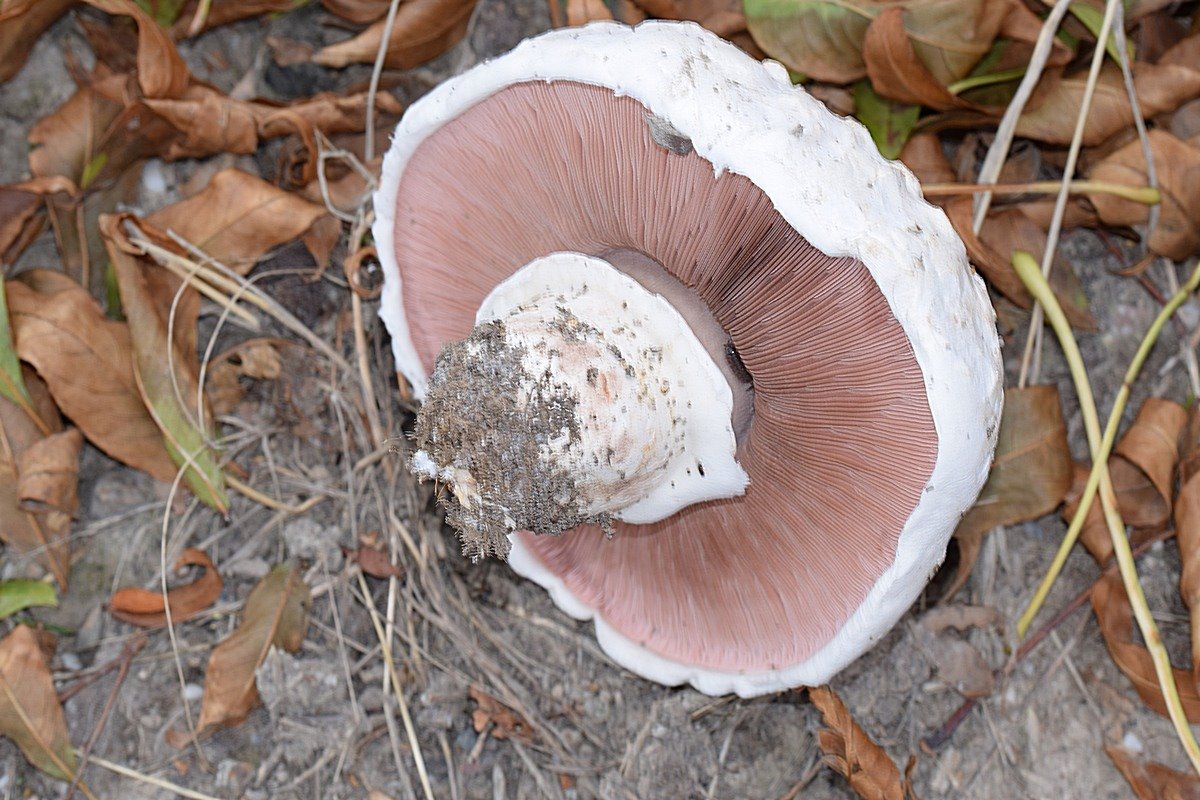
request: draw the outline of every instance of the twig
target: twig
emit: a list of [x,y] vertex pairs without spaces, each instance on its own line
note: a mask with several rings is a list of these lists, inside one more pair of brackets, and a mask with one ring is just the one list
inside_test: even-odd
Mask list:
[[90,762],[96,765],[122,776],[137,780],[176,794],[190,800],[222,800],[214,796],[191,790],[161,778],[141,773],[132,769],[96,756],[91,756]]
[[[1021,194],[1051,194],[1061,190],[1061,183],[1056,181],[1035,181],[1014,184],[968,183],[931,183],[922,186],[922,192],[927,197],[939,197],[978,193],[987,193],[1004,195]],[[1081,194],[1093,193],[1114,195],[1133,202],[1154,205],[1161,202],[1161,194],[1157,188],[1126,185],[1102,181],[1083,180],[1070,183],[1070,193]]]
[[369,588],[360,570],[357,577],[364,604],[368,610],[371,621],[379,640],[383,662],[399,707],[423,790],[428,800],[435,800],[427,773],[419,741],[408,708],[392,656],[391,642],[386,636],[376,608],[372,600]]
[[253,488],[228,472],[225,472],[225,481],[229,487],[246,497],[266,507],[293,515],[301,515],[326,499],[326,495],[316,495],[305,500],[297,505],[290,505],[277,500]]
[[135,656],[146,644],[146,638],[141,634],[126,642],[123,647],[118,666],[118,672],[96,724],[84,747],[78,751],[79,762],[76,773],[65,795],[64,800],[72,800],[76,790],[79,786],[83,771],[87,766],[90,754],[106,726],[118,693],[123,684]]
[[368,161],[374,158],[374,138],[375,96],[377,91],[399,4],[399,0],[391,0],[381,37],[369,84],[367,98],[364,152],[364,157]]
[[[1135,564],[1107,466],[1107,450],[1102,446],[1099,420],[1083,360],[1068,323],[1045,277],[1038,270],[1030,254],[1019,251],[1013,254],[1014,269],[1038,302],[1044,307],[1047,318],[1059,339],[1072,373],[1094,462],[1077,517],[1086,517],[1091,499],[1098,484],[1102,510],[1109,531],[1124,587],[1129,598],[1133,613],[1153,662],[1160,689],[1178,738],[1195,770],[1200,774],[1200,748],[1190,728],[1175,683],[1169,658],[1139,582]],[[1157,317],[1131,365],[1140,366],[1174,306],[1168,305]],[[1115,437],[1116,418],[1112,418],[1104,437],[1109,449]],[[1188,295],[1200,284],[1200,266],[1188,283]],[[1118,398],[1122,405],[1128,396],[1130,383],[1128,379],[1123,382]]]
[[[994,671],[996,678],[1008,673],[1068,618],[1087,603],[1096,584],[1118,568],[1113,562],[1086,588],[1080,592],[1051,618],[1040,626],[1035,632],[1025,639],[1002,668]],[[931,750],[940,749],[949,739],[978,703],[987,698],[983,696],[966,699],[933,733],[921,739],[921,747]],[[1174,531],[1161,533],[1140,544],[1134,552],[1134,556],[1140,556],[1154,545],[1174,536]]]
[[[999,177],[1015,134],[1016,128],[1025,107],[1037,86],[1053,48],[1057,31],[1070,5],[1071,0],[1056,0],[1040,31],[1025,75],[1008,105],[999,123],[992,143],[980,168],[978,179],[980,183],[995,184]],[[976,198],[973,219],[973,231],[978,234],[986,217],[991,203],[991,193],[984,193]]]
[[[1083,135],[1090,112],[1101,68],[1105,55],[1105,45],[1108,40],[1118,8],[1122,0],[1106,0],[1105,12],[1097,39],[1097,45],[1093,55],[1063,173],[1060,189],[1055,204],[1041,260],[1041,274],[1048,279],[1052,268],[1054,255],[1057,249],[1072,183],[1082,145]],[[1040,348],[1044,310],[1036,301],[1031,316],[1021,363],[1018,386],[1024,388],[1031,375],[1031,362],[1035,350]],[[1032,378],[1036,381],[1039,370],[1035,367],[1032,371]]]
[[[1080,533],[1101,482],[1100,465],[1106,464],[1115,442],[1117,431],[1131,392],[1132,386],[1166,322],[1200,285],[1200,264],[1198,264],[1186,284],[1167,301],[1148,329],[1126,371],[1110,412],[1102,438],[1093,443],[1093,465],[1078,508],[1048,570],[1017,625],[1018,638],[1023,636],[1048,595]],[[1039,274],[1035,276],[1029,271],[1032,260],[1029,254],[1014,253],[1013,264],[1023,280],[1028,273],[1032,278],[1025,283],[1034,294],[1036,282],[1045,283]],[[1084,409],[1096,407],[1084,376],[1082,386],[1077,376],[1081,405]],[[1078,376],[1084,372],[1082,358],[1075,349],[1073,356],[1069,351],[1067,357],[1073,375]],[[1090,413],[1085,409],[1085,422]]]

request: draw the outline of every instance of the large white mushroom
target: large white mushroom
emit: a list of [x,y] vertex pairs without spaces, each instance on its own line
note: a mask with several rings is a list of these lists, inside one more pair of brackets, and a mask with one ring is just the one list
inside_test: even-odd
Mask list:
[[649,22],[634,28],[605,23],[547,33],[438,87],[406,112],[384,162],[374,233],[386,276],[381,313],[391,332],[397,367],[425,403],[418,420],[414,471],[448,484],[449,515],[470,553],[506,552],[513,569],[544,586],[568,614],[594,619],[599,643],[616,661],[651,680],[746,696],[824,681],[879,639],[909,606],[943,557],[948,538],[986,479],[1000,416],[1001,369],[992,308],[944,214],[926,203],[908,170],[881,157],[860,124],[835,117],[790,81],[781,65],[759,61],[693,24]]

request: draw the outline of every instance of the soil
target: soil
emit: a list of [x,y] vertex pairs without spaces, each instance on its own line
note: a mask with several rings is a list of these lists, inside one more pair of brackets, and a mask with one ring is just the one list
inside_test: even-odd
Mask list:
[[[103,724],[90,752],[135,773],[133,778],[93,764],[83,776],[98,798],[156,799],[180,796],[154,778],[219,798],[410,798],[423,796],[421,764],[435,798],[853,798],[846,781],[822,764],[815,736],[820,718],[800,691],[746,700],[654,685],[617,668],[596,646],[591,627],[559,612],[544,592],[492,559],[474,563],[461,556],[430,492],[410,478],[398,453],[415,410],[399,398],[384,330],[367,302],[363,317],[372,379],[389,442],[374,438],[362,409],[362,384],[301,347],[281,347],[282,376],[274,381],[243,379],[244,396],[226,429],[226,454],[249,473],[249,482],[287,505],[321,499],[302,516],[237,497],[227,520],[89,448],[83,458],[82,511],[72,537],[76,556],[62,608],[34,616],[62,631],[53,667],[60,689],[92,680],[66,703],[67,723],[79,747]],[[1069,617],[974,709],[937,749],[921,746],[963,702],[952,656],[967,641],[990,667],[1002,666],[1013,648],[1013,623],[1049,562],[1064,527],[1056,517],[992,532],[959,602],[994,607],[1001,621],[962,633],[932,633],[920,602],[879,645],[832,681],[856,719],[909,773],[920,798],[1124,798],[1132,794],[1101,749],[1120,742],[1178,770],[1187,764],[1166,720],[1147,710],[1111,661],[1087,607]],[[243,723],[181,750],[163,738],[196,716],[207,655],[236,625],[240,603],[270,566],[286,559],[299,564],[314,596],[310,633],[296,654],[273,653],[259,672],[262,706]],[[343,38],[315,3],[288,14],[219,29],[184,47],[198,75],[226,89],[249,74],[257,92],[282,97],[362,82],[366,71],[273,67],[263,39],[270,34],[311,42]],[[1063,243],[1097,315],[1099,332],[1080,337],[1103,414],[1157,305],[1135,281],[1112,274],[1133,252],[1078,231]],[[157,586],[159,573],[186,545],[206,550],[227,582],[218,606],[198,620],[143,637],[105,614],[103,601],[119,585]],[[25,172],[25,132],[70,95],[63,53],[87,54],[75,22],[68,17],[41,39],[23,72],[0,88],[0,181],[20,179]],[[543,0],[481,0],[467,41],[427,66],[389,81],[409,101],[438,81],[549,26]],[[318,335],[352,357],[350,293],[332,274],[316,284],[277,277],[272,292],[308,309],[303,317]],[[1177,593],[1178,555],[1172,542],[1152,549],[1138,564],[1150,602],[1177,664],[1187,665],[1187,616]],[[1176,328],[1168,326],[1135,388],[1128,418],[1147,396],[1189,398]],[[65,787],[32,769],[9,740],[0,739],[0,797],[61,797]],[[406,572],[402,579],[358,581],[342,550],[365,542],[384,544]],[[1056,343],[1047,340],[1040,380],[1060,385],[1076,456],[1086,452],[1075,397]],[[154,164],[147,171],[164,179],[144,185],[137,210],[149,211],[172,200],[197,163]],[[1048,601],[1045,619],[1093,582],[1097,571],[1085,554],[1075,554]],[[998,301],[1011,386],[1028,316]],[[404,702],[396,703],[371,613],[395,631],[393,658]],[[53,240],[44,236],[23,258],[18,268],[55,264]],[[201,337],[219,336],[218,352],[241,337],[205,315]],[[300,255],[287,248],[259,271],[303,266]],[[0,577],[32,572],[35,566],[6,554]],[[122,681],[112,669],[128,647],[140,647]],[[1192,303],[1181,317],[1189,330],[1200,318]],[[265,156],[257,161],[268,180],[273,166]]]

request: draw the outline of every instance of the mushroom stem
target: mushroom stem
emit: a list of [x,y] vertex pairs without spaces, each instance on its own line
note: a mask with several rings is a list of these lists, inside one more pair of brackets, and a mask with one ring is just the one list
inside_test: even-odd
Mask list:
[[556,534],[583,523],[599,524],[611,533],[612,518],[639,524],[657,521],[692,503],[742,494],[749,479],[735,459],[736,444],[731,419],[734,398],[729,383],[680,313],[667,301],[606,261],[576,253],[557,253],[535,260],[498,286],[480,307],[475,328],[465,340],[447,346],[439,356],[427,396],[417,421],[413,469],[419,476],[445,481],[451,489],[447,519],[460,532],[467,555],[507,555],[510,535],[519,530]]

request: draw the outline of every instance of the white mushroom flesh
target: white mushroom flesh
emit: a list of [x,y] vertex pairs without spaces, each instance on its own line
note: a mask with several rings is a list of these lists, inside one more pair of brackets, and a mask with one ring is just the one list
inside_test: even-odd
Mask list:
[[508,534],[520,529],[555,534],[586,521],[605,524],[613,518],[636,524],[656,522],[693,503],[743,494],[749,478],[736,460],[731,387],[684,319],[670,303],[602,259],[575,253],[556,253],[535,260],[495,288],[480,306],[473,335],[443,352],[417,426],[419,449],[411,462],[417,474],[445,482],[452,492],[450,520],[459,527],[468,554],[507,553]]

